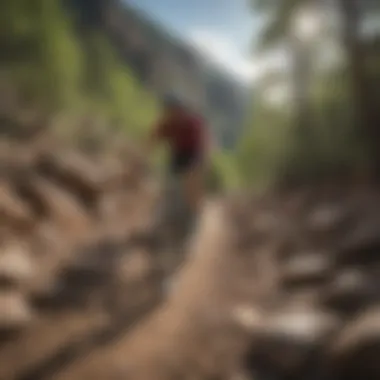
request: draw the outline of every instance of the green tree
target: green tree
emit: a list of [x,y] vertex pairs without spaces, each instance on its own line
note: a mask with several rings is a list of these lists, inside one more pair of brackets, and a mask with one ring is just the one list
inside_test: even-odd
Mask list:
[[[284,172],[284,167],[299,176],[308,173],[312,176],[329,172],[337,172],[352,169],[357,165],[363,165],[367,156],[376,166],[380,166],[378,147],[380,141],[379,122],[378,116],[380,107],[374,84],[379,82],[369,80],[368,57],[365,53],[365,42],[361,35],[364,11],[380,9],[373,1],[347,0],[335,0],[328,4],[323,4],[310,0],[252,0],[253,9],[264,17],[265,24],[259,39],[258,52],[280,46],[287,46],[292,58],[292,77],[295,112],[290,117],[288,112],[278,109],[269,113],[264,112],[265,105],[255,103],[254,107],[256,111],[251,122],[250,133],[244,138],[239,150],[240,157],[255,157],[261,167],[265,155],[263,171],[274,172]],[[316,56],[313,43],[301,41],[294,33],[294,25],[302,11],[312,10],[314,6],[327,6],[336,11],[342,22],[342,45],[347,53],[347,64],[325,69],[321,72],[311,70],[311,64]],[[279,128],[286,131],[287,138],[284,142],[291,145],[290,149],[279,149],[277,141]],[[252,164],[244,163],[242,158],[239,163],[239,167],[246,166],[245,175],[252,170]],[[272,137],[263,138],[268,127],[272,132]],[[329,39],[329,35],[318,38],[323,44]],[[279,122],[273,119],[274,114],[278,114]],[[371,63],[376,62],[372,54]],[[258,141],[266,143],[265,148]],[[369,149],[369,155],[364,152]],[[255,90],[260,92],[260,87]],[[278,147],[273,151],[274,146]]]
[[259,50],[266,50],[274,47],[280,44],[285,44],[291,53],[292,66],[293,94],[297,111],[297,121],[300,133],[305,132],[306,126],[310,120],[310,111],[308,101],[308,95],[310,79],[311,55],[310,43],[303,43],[294,29],[300,12],[313,4],[313,0],[289,0],[273,1],[253,0],[253,5],[255,10],[262,13],[267,20],[259,40]]
[[374,88],[380,85],[379,81],[374,83],[369,79],[368,70],[366,63],[367,57],[364,40],[360,37],[360,31],[363,26],[363,13],[365,10],[380,13],[380,7],[378,3],[368,0],[364,1],[354,0],[337,0],[341,12],[343,27],[343,42],[346,49],[352,87],[352,93],[355,100],[354,104],[356,112],[356,121],[357,129],[361,131],[364,138],[369,149],[374,172],[376,176],[380,175],[380,155],[378,147],[380,143],[380,133],[379,129],[380,119],[380,104],[379,99],[375,99]]

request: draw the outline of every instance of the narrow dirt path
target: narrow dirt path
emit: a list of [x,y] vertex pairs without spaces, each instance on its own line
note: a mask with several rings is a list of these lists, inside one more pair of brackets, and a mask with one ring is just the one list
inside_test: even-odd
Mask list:
[[231,372],[237,368],[237,361],[246,340],[244,330],[234,318],[234,312],[244,300],[237,297],[236,280],[239,269],[234,256],[230,254],[231,240],[222,205],[217,203],[210,202],[206,209],[196,234],[189,250],[191,254],[177,275],[174,289],[166,301],[151,315],[144,320],[130,333],[126,330],[115,345],[101,349],[92,357],[70,369],[60,376],[60,380],[82,378],[105,379],[117,375],[135,379],[168,379],[174,376],[189,376],[194,375],[211,376]]

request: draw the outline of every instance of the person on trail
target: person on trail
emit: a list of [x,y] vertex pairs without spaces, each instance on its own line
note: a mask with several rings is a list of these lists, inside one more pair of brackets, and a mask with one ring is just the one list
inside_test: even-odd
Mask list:
[[197,214],[201,207],[204,194],[204,178],[209,158],[209,135],[205,123],[201,117],[197,115],[189,109],[184,101],[175,95],[167,95],[163,101],[163,112],[159,121],[151,133],[149,143],[151,149],[158,143],[165,143],[169,150],[169,174],[180,181],[181,190],[190,209]]

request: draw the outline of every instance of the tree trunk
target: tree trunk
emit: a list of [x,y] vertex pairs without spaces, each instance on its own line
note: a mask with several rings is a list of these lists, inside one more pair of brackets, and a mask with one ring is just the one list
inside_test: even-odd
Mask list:
[[299,41],[295,40],[292,44],[293,60],[293,83],[297,122],[300,134],[305,135],[308,129],[308,125],[311,121],[310,114],[310,92],[309,94],[310,86],[310,63],[308,59],[306,50]]
[[289,41],[289,46],[291,50],[292,58],[292,88],[295,114],[296,138],[299,145],[299,149],[304,149],[310,152],[312,148],[313,130],[313,119],[310,94],[311,74],[312,76],[310,58],[311,52],[310,47],[302,42],[295,36],[290,36]]
[[343,28],[343,39],[346,49],[351,79],[353,98],[357,118],[356,121],[358,130],[363,136],[368,146],[371,162],[371,167],[372,173],[376,179],[380,179],[380,151],[379,147],[380,141],[380,119],[379,111],[375,104],[375,100],[371,92],[371,84],[368,79],[365,62],[365,52],[362,44],[359,38],[359,32],[361,17],[359,4],[360,0],[338,0],[342,14]]

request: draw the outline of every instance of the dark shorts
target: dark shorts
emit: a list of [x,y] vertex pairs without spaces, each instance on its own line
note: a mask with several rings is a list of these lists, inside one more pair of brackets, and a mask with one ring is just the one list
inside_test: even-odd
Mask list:
[[183,152],[179,153],[173,154],[170,160],[170,170],[172,174],[178,175],[183,174],[190,170],[194,167],[201,162],[201,156],[199,153],[195,152]]

